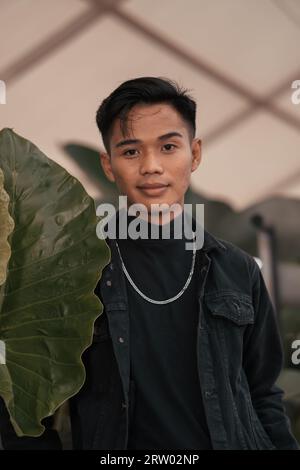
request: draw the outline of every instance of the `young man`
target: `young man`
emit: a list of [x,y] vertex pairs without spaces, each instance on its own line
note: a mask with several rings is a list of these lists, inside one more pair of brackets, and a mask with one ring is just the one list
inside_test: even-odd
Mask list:
[[[106,267],[96,290],[104,306],[104,311],[96,322],[93,344],[84,354],[87,377],[84,386],[70,402],[74,449],[299,449],[298,445],[291,432],[282,401],[282,392],[275,384],[282,366],[282,349],[273,309],[260,270],[252,257],[231,243],[219,240],[205,230],[203,246],[197,250],[186,250],[186,239],[175,237],[176,222],[183,213],[184,197],[190,183],[190,177],[201,161],[201,140],[195,137],[196,104],[192,98],[170,81],[152,77],[142,77],[123,83],[103,101],[97,112],[97,122],[107,152],[101,154],[101,163],[108,179],[116,183],[120,194],[128,197],[128,204],[143,204],[147,210],[146,218],[140,218],[150,234],[153,227],[158,228],[159,238],[106,238],[111,250],[111,262]],[[159,213],[151,218],[151,208],[156,204],[177,205],[177,209],[170,222],[165,222]],[[6,433],[2,431],[4,445],[13,449],[15,441],[9,428]],[[42,438],[21,438],[29,447]],[[196,232],[197,220],[189,218],[190,227]],[[170,229],[170,239],[163,238],[163,227]],[[134,222],[135,217],[129,215],[128,222]],[[119,212],[115,221],[121,222]]]

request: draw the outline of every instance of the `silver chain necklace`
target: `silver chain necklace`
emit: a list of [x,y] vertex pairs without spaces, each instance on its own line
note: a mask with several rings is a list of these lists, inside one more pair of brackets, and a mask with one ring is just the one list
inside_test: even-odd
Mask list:
[[196,256],[195,233],[196,232],[192,232],[193,234],[193,253],[192,264],[190,272],[187,280],[180,292],[173,297],[165,300],[155,300],[150,298],[143,293],[136,285],[129,274],[126,268],[121,255],[117,241],[116,240],[116,244],[121,261],[122,267],[125,274],[128,280],[137,293],[143,298],[149,302],[153,303],[154,304],[165,304],[170,303],[178,299],[185,291],[189,285],[194,271],[195,261]]

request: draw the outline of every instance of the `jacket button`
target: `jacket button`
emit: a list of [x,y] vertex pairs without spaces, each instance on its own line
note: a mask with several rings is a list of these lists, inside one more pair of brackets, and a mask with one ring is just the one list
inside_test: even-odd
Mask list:
[[210,391],[205,391],[205,396],[206,398],[210,398],[211,397],[213,393]]
[[122,403],[122,408],[125,409],[127,408],[127,404],[123,402]]
[[118,340],[120,343],[124,343],[124,338],[123,337],[119,337]]
[[112,281],[108,280],[106,281],[106,285],[110,287],[112,283],[110,282]]

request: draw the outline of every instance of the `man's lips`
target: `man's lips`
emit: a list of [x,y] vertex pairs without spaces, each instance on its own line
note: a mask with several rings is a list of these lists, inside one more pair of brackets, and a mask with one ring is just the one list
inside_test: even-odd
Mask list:
[[164,184],[159,183],[155,184],[145,184],[137,187],[140,190],[147,195],[154,196],[158,196],[164,192],[169,186],[168,184]]
[[138,186],[138,188],[143,189],[151,189],[160,188],[168,186],[168,184],[158,183],[149,183],[145,184]]

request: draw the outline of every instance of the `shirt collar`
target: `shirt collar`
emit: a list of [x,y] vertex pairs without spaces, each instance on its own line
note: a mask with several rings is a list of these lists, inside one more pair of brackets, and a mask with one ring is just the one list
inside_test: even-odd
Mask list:
[[[204,241],[203,245],[201,249],[206,252],[216,248],[226,250],[227,248],[221,241],[221,240],[214,236],[214,235],[204,228]],[[116,241],[116,240],[112,238],[107,237],[106,240],[109,246],[111,246],[111,242],[114,246]],[[120,211],[118,210],[113,217],[115,217],[119,220],[119,213]],[[197,222],[193,216],[193,226],[195,229],[195,224],[197,224]],[[105,224],[104,228],[105,228],[107,224]]]

